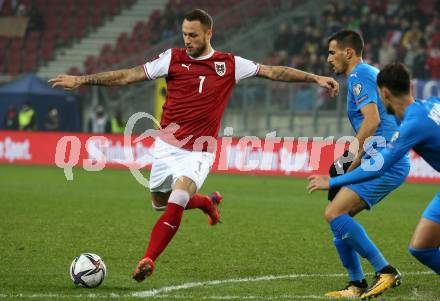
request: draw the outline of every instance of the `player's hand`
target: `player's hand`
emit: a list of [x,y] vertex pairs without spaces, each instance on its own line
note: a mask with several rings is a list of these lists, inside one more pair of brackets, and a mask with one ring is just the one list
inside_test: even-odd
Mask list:
[[309,177],[308,176],[309,184],[307,187],[307,190],[311,193],[317,190],[328,190],[329,188],[329,181],[330,177],[328,176],[317,175],[313,175]]
[[318,76],[317,80],[317,84],[322,87],[327,89],[328,90],[331,97],[336,97],[339,93],[339,83],[334,79],[332,77]]
[[59,74],[56,78],[50,79],[48,82],[52,85],[52,89],[58,86],[62,87],[66,90],[72,90],[77,88],[81,85],[80,78],[79,76],[72,76],[63,74]]

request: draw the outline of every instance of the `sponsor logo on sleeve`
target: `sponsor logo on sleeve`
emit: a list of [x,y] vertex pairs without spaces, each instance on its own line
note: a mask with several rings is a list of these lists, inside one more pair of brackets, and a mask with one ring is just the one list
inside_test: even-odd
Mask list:
[[396,131],[392,136],[389,143],[387,143],[387,148],[392,149],[395,147],[395,143],[396,141],[400,136],[400,132],[398,131]]
[[434,104],[434,105],[430,112],[429,113],[428,117],[433,120],[436,124],[440,126],[440,104]]
[[389,141],[394,142],[399,138],[400,135],[400,132],[398,131],[396,131],[391,138],[392,139]]
[[357,100],[356,99],[356,104],[359,104],[365,100],[369,99],[368,98],[368,94],[367,94],[363,96]]

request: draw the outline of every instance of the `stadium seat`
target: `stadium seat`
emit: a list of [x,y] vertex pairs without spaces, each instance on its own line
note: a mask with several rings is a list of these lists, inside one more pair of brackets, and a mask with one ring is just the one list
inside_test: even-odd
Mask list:
[[[25,71],[34,70],[37,63],[43,63],[48,60],[52,59],[56,47],[62,47],[71,43],[73,39],[81,39],[94,27],[100,26],[105,18],[111,17],[119,12],[123,8],[136,2],[132,0],[110,0],[106,1],[98,0],[66,0],[62,1],[56,0],[21,0],[20,3],[22,3],[28,8],[35,7],[42,16],[45,30],[41,33],[36,31],[29,32],[24,39],[10,38],[4,38],[0,37],[0,57],[12,58],[20,63],[18,66],[12,66],[16,61],[8,62],[2,65],[1,71],[16,75],[21,71]],[[12,0],[4,0],[0,15],[13,15]],[[22,53],[32,53],[32,56],[27,57],[23,62],[23,66],[21,66],[22,61],[17,59],[17,55],[10,55],[9,52]],[[111,52],[106,60],[111,63],[116,60]]]
[[25,58],[24,65],[24,70],[25,72],[29,72],[33,71],[36,66],[37,62],[37,54],[35,53],[28,53]]
[[14,13],[12,7],[12,0],[3,0],[3,3],[2,8],[0,12],[0,15],[5,16],[12,16]]
[[21,71],[21,60],[19,56],[15,61],[8,61],[8,74],[12,76],[14,76],[18,75]]
[[9,38],[0,37],[0,51],[4,50],[9,46],[10,40]]
[[[145,22],[140,21],[135,24],[130,34],[123,32],[118,38],[113,48],[101,49],[100,55],[94,58],[88,57],[84,62],[84,67],[88,73],[98,67],[105,68],[117,63],[121,63],[123,59],[127,59],[127,55],[140,53],[144,52],[150,48],[150,46],[161,39],[161,31],[156,29],[162,15],[159,10],[155,10]],[[169,0],[167,7],[173,7],[174,10],[182,12],[186,11],[192,7],[201,7],[209,11],[214,15],[223,11],[225,6],[230,5],[234,5],[244,0],[224,0],[220,2],[197,0],[177,1],[179,0]],[[241,23],[242,18],[237,13],[231,18],[227,18],[229,21],[227,28],[235,30]],[[121,0],[108,0],[104,9],[111,13],[115,7],[121,7]],[[91,0],[95,5],[93,14],[98,16],[101,9],[101,3],[97,0]],[[101,21],[94,17],[92,22],[97,23]],[[169,30],[177,30],[173,28]],[[109,54],[106,50],[110,50]]]
[[78,67],[72,66],[74,67],[70,67],[67,72],[67,74],[72,75],[81,75],[81,73]]

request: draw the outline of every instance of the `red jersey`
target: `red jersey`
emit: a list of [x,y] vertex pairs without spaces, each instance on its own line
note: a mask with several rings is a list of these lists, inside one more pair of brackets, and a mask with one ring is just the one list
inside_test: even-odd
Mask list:
[[[173,133],[174,139],[181,141],[190,137],[184,145],[177,145],[189,150],[193,150],[194,144],[204,139],[199,137],[208,137],[217,138],[223,113],[231,95],[233,87],[241,79],[256,75],[259,69],[259,65],[253,62],[231,54],[214,51],[207,55],[202,57],[193,58],[186,53],[186,49],[173,48],[162,53],[159,58],[144,65],[144,70],[148,79],[154,79],[165,76],[167,84],[167,93],[162,115],[161,124],[162,129],[174,123],[180,127]],[[176,146],[176,140],[170,139],[169,135],[162,135],[161,139]]]

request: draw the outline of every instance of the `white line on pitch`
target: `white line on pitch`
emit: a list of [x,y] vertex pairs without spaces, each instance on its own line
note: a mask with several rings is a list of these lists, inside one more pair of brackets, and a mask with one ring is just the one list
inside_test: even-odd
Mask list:
[[[257,282],[262,281],[268,281],[286,279],[328,277],[343,277],[347,274],[291,274],[287,275],[281,275],[277,276],[273,275],[254,277],[238,278],[218,280],[213,280],[201,282],[191,282],[178,285],[161,287],[161,288],[120,295],[115,293],[105,294],[99,294],[95,293],[89,294],[68,295],[64,294],[0,294],[0,299],[11,298],[94,298],[126,298],[133,297],[144,298],[146,297],[161,298],[165,297],[170,298],[179,299],[179,296],[167,295],[159,295],[161,294],[181,290],[205,286],[213,286],[231,283]],[[278,297],[260,296],[216,296],[200,297],[184,296],[184,298],[205,299],[260,299],[273,300],[287,298],[287,295]],[[290,295],[289,299],[329,299],[321,296],[312,296]],[[408,276],[429,275],[433,272],[405,272],[401,274]],[[410,297],[396,297],[396,299],[403,300],[420,300],[424,298]]]
[[[215,280],[200,282],[191,282],[173,286],[168,286],[157,289],[132,293],[132,296],[137,297],[150,297],[155,296],[162,293],[167,293],[173,291],[186,289],[203,286],[212,286],[225,284],[230,283],[253,282],[266,281],[286,279],[299,278],[327,277],[342,277],[347,275],[345,274],[292,274],[288,275],[282,275],[276,276],[272,275],[256,277],[241,278],[233,279]],[[402,274],[406,275],[417,275],[434,274],[431,272],[410,272]]]
[[[270,296],[261,296],[249,295],[245,296],[241,295],[217,295],[205,296],[183,295],[164,295],[151,296],[150,298],[155,299],[178,300],[184,299],[185,300],[191,299],[198,300],[308,300],[312,299],[317,300],[331,300],[331,298],[320,295],[292,295]],[[20,298],[31,299],[42,298],[47,299],[51,298],[64,299],[81,299],[85,298],[98,299],[107,299],[130,298],[135,297],[131,295],[121,295],[112,293],[112,294],[103,295],[93,294],[66,295],[56,294],[38,294],[26,295],[22,294],[10,295],[6,295],[0,294],[0,298]],[[439,299],[435,297],[429,298],[425,296],[395,296],[393,297],[387,297],[387,300],[417,300],[430,301],[428,300],[438,301]]]
[[[246,296],[238,295],[218,295],[206,296],[180,295],[159,295],[152,298],[175,299],[177,300],[182,299],[189,300],[187,299],[204,300],[288,300],[286,299],[297,300],[311,299],[320,300],[333,300],[333,298],[322,296],[324,295],[292,295],[268,296],[262,296],[250,295]],[[406,297],[398,296],[388,297],[387,296],[387,300],[421,300],[425,301],[432,300],[438,301],[439,299],[435,297],[430,298],[430,299],[425,296],[404,296]]]

